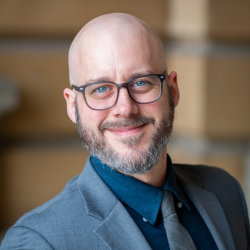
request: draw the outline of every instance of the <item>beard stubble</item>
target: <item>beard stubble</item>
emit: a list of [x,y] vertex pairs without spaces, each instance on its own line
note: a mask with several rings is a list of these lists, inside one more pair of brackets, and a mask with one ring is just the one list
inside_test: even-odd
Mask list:
[[[75,112],[78,131],[82,140],[82,144],[91,154],[95,156],[104,164],[105,164],[114,170],[128,175],[135,174],[144,174],[151,170],[158,163],[167,144],[173,128],[174,114],[174,106],[171,89],[167,83],[168,88],[169,110],[168,115],[161,120],[158,126],[157,126],[154,118],[150,117],[140,116],[132,117],[125,120],[114,122],[103,122],[99,127],[99,134],[97,134],[91,129],[83,125],[78,109],[77,98],[76,101]],[[154,127],[154,132],[151,137],[149,145],[147,149],[139,149],[137,145],[143,135],[143,134],[129,138],[119,139],[120,142],[131,148],[131,153],[123,155],[114,149],[104,136],[103,133],[106,129],[114,127],[127,127],[135,125],[138,126],[151,123]]]

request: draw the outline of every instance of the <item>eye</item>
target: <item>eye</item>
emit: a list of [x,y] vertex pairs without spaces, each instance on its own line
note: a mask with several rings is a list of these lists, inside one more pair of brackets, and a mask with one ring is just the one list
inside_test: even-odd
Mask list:
[[110,83],[94,83],[96,84],[91,84],[86,87],[85,91],[85,95],[91,96],[94,97],[107,97],[108,95],[112,95],[116,90],[115,85]]
[[144,81],[138,81],[133,85],[136,86],[143,86],[147,83]]
[[98,88],[97,87],[96,91],[102,93],[106,92],[108,89],[106,86],[102,86]]

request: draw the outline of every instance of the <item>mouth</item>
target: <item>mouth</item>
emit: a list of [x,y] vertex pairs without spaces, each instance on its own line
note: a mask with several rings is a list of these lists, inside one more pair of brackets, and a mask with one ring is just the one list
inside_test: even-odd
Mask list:
[[115,137],[117,139],[130,139],[137,137],[142,137],[144,133],[145,134],[146,130],[145,130],[148,126],[156,124],[154,118],[150,117],[140,116],[141,117],[136,117],[128,119],[123,120],[111,121],[106,121],[101,124],[99,128],[101,133],[106,135],[107,136]]
[[106,130],[119,137],[128,137],[138,135],[141,131],[142,133],[143,128],[148,124],[144,124],[140,125],[127,127],[114,127],[106,129]]

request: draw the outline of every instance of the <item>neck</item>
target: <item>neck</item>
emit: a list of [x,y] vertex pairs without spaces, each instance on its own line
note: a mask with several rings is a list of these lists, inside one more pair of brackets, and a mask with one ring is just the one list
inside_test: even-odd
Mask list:
[[134,178],[153,186],[160,187],[164,184],[166,176],[167,170],[167,155],[165,149],[157,165],[153,167],[150,171],[145,174],[132,174],[131,176]]

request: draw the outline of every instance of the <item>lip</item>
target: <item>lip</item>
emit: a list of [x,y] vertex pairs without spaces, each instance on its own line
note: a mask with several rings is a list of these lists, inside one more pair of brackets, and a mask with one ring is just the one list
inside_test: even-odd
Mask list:
[[141,132],[145,126],[147,124],[143,124],[143,125],[127,127],[116,127],[108,129],[106,129],[106,130],[119,137],[124,137],[133,136]]

